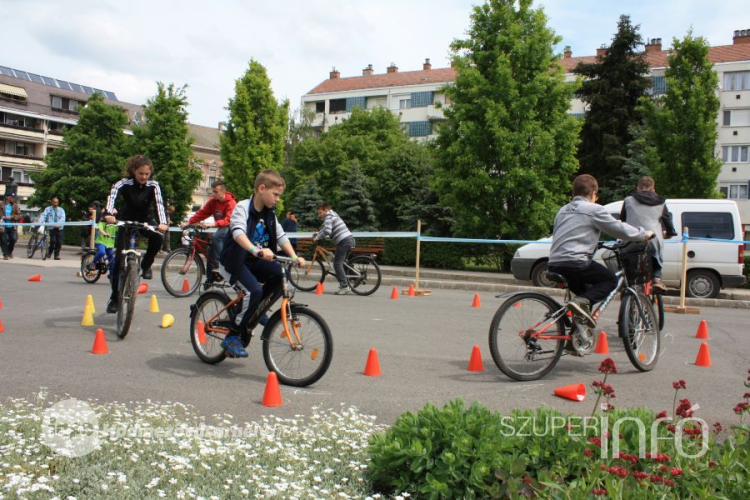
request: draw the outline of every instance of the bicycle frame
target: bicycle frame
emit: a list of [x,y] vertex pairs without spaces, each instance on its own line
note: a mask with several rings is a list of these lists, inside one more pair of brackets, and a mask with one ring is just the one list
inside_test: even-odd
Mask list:
[[[333,267],[333,253],[318,245],[316,245],[311,261],[311,266],[313,266],[318,255],[320,255],[325,265],[326,272],[335,277],[336,273]],[[347,277],[359,277],[360,273],[349,264],[353,254],[350,252],[344,261],[345,270]]]
[[190,251],[190,256],[180,270],[180,274],[186,274],[195,259],[196,251],[200,254],[209,262],[213,264],[216,269],[216,264],[210,256],[208,249],[212,239],[203,239],[197,234],[192,237],[189,247]]

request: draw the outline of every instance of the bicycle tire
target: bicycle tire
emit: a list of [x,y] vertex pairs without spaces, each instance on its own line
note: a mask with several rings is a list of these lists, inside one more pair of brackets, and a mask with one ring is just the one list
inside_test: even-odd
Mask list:
[[287,265],[287,271],[290,283],[299,290],[304,291],[314,291],[319,283],[323,283],[327,272],[322,262],[318,259],[307,261],[303,269],[293,264]]
[[[202,293],[198,298],[193,308],[193,313],[191,317],[190,333],[192,346],[197,356],[204,362],[210,364],[217,364],[228,357],[220,345],[224,337],[217,334],[206,333],[205,325],[232,300],[223,292],[213,290]],[[234,312],[229,308],[216,321],[234,322]],[[201,337],[199,330],[198,321],[203,321],[205,342],[201,344]]]
[[[618,330],[624,344],[625,350],[632,364],[640,371],[650,371],[657,365],[660,349],[660,332],[658,328],[658,320],[655,315],[651,301],[643,294],[638,291],[637,300],[630,292],[623,295],[621,302],[618,320]],[[642,304],[644,320],[639,313],[637,303]],[[652,342],[647,342],[649,337],[653,338]]]
[[662,332],[665,325],[665,318],[664,303],[662,295],[656,294],[651,296],[652,300],[652,304],[654,308],[654,311],[658,318],[659,331]]
[[94,251],[88,251],[81,257],[81,269],[80,269],[82,277],[87,283],[93,284],[97,282],[101,276],[101,270],[97,268],[95,271],[91,271],[88,266],[93,262],[96,252]]
[[382,279],[380,268],[373,258],[361,255],[352,257],[348,263],[354,270],[358,272],[359,276],[348,278],[348,284],[354,293],[361,296],[369,296],[379,289]]
[[41,256],[43,261],[47,259],[50,256],[48,255],[49,249],[45,247],[47,247],[46,240],[46,235],[41,238],[39,245],[39,249],[41,250]]
[[122,339],[128,335],[134,314],[135,306],[139,283],[138,273],[139,269],[138,262],[135,256],[127,255],[127,266],[125,276],[120,276],[120,281],[119,283],[120,291],[117,316],[117,335]]
[[[268,370],[276,373],[280,383],[291,386],[300,387],[306,387],[316,382],[324,376],[330,365],[333,354],[333,339],[328,325],[320,315],[304,306],[291,304],[291,317],[288,321],[295,321],[302,343],[302,349],[293,349],[288,339],[282,336],[284,332],[280,309],[272,315],[264,329],[262,337],[263,341],[263,357]],[[289,330],[293,331],[290,323]]]
[[[546,353],[551,355],[539,359],[539,363],[533,366],[534,360],[530,361],[526,358],[531,348],[520,336],[519,332],[524,332],[544,321],[547,316],[558,310],[562,307],[544,293],[528,292],[515,295],[507,299],[498,309],[493,317],[489,332],[489,347],[494,362],[505,375],[517,381],[528,381],[540,379],[552,370],[559,361],[566,343],[562,340],[543,340],[536,343],[540,355]],[[546,334],[565,335],[564,316],[556,321],[557,329],[546,329]],[[517,361],[513,360],[512,349],[516,352]],[[520,370],[526,365],[533,370]],[[550,350],[544,351],[545,346]]]
[[32,259],[37,249],[38,238],[38,234],[34,233],[35,234],[32,234],[27,245],[27,258]]
[[191,296],[200,288],[205,272],[205,265],[201,257],[196,250],[194,255],[190,248],[178,248],[169,253],[165,258],[162,264],[161,271],[161,277],[162,283],[167,292],[173,296],[178,298]]

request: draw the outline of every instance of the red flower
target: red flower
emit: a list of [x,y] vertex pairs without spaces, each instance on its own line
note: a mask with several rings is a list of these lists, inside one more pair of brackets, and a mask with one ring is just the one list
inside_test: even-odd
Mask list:
[[524,483],[528,485],[532,483],[532,479],[528,476],[524,476],[523,481]]
[[709,465],[710,469],[711,468],[718,466],[718,462],[714,461],[710,461],[708,465]]
[[593,454],[593,450],[589,449],[585,449],[584,451],[584,455],[587,457],[591,457]]
[[663,411],[659,413],[655,416],[655,419],[658,419],[667,418],[667,411]]
[[750,393],[745,393],[743,397],[746,399],[750,399]]
[[605,373],[617,373],[615,362],[611,358],[607,358],[602,361],[599,368],[599,371]]
[[663,482],[663,478],[659,476],[653,475],[650,477],[650,481],[653,483],[659,483]]
[[683,470],[680,468],[672,468],[670,472],[671,476],[674,477],[680,476],[683,475]]
[[680,403],[677,408],[675,412],[678,416],[685,418],[690,418],[693,416],[692,405],[688,398],[680,399]]
[[748,408],[748,406],[749,406],[747,402],[741,402],[734,408],[734,412],[739,415],[740,415],[745,412]]
[[669,472],[669,467],[665,465],[663,465],[659,467],[659,471],[662,472]]
[[667,425],[667,430],[673,433],[674,433],[676,429],[675,425],[669,424],[671,425]]
[[641,471],[634,471],[633,473],[633,477],[637,479],[645,479],[649,477],[649,474],[645,472]]
[[597,489],[596,488],[592,490],[592,494],[595,496],[603,496],[607,494],[607,492],[605,488]]
[[664,482],[665,485],[669,487],[673,487],[675,486],[675,482],[671,480],[667,479],[665,479]]
[[681,380],[673,382],[673,388],[676,390],[682,389],[686,389],[686,383],[684,380]]
[[597,446],[601,447],[601,439],[597,437],[591,437],[593,438],[589,438],[588,442],[596,445]]
[[605,412],[609,411],[613,411],[615,408],[613,405],[608,402],[604,402],[603,404],[602,402],[602,411],[606,411]]
[[669,462],[671,459],[669,455],[665,454],[657,454],[657,462],[664,463]]
[[606,465],[604,464],[600,464],[600,470],[606,470]]

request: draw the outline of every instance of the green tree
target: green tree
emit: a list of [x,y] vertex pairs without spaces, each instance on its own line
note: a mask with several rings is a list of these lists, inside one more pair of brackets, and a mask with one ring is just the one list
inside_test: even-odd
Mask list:
[[642,176],[653,176],[661,164],[657,150],[648,138],[644,126],[635,127],[631,132],[633,139],[628,146],[628,157],[623,166],[622,172],[614,181],[611,188],[600,188],[601,197],[612,200],[620,200],[630,195],[635,191],[638,179]]
[[561,39],[546,26],[547,18],[541,9],[533,9],[531,0],[491,0],[474,8],[467,39],[453,41],[454,62],[457,72],[455,84],[445,89],[452,100],[437,140],[436,171],[436,187],[443,203],[452,209],[455,234],[480,238],[536,238],[549,234],[556,211],[566,201],[571,177],[578,167],[575,157],[579,128],[578,120],[566,114],[575,88],[566,82],[553,47]]
[[289,109],[288,100],[279,104],[274,96],[270,86],[271,82],[264,67],[252,58],[245,74],[235,82],[235,96],[230,99],[228,107],[229,117],[226,129],[221,137],[221,157],[223,161],[223,173],[228,187],[239,199],[248,198],[252,193],[255,178],[260,171],[267,169],[281,171],[284,163],[284,155]]
[[43,207],[49,204],[49,200],[54,196],[58,196],[69,220],[79,220],[88,204],[94,201],[106,202],[112,184],[122,176],[126,159],[130,150],[129,137],[123,132],[128,124],[127,114],[122,107],[105,104],[103,97],[96,92],[89,99],[86,106],[80,108],[80,115],[77,125],[66,130],[64,137],[66,147],[57,149],[45,158],[47,168],[31,176],[35,184],[35,192],[29,201],[30,206]]
[[652,101],[644,100],[643,109],[649,132],[663,163],[653,174],[660,193],[668,197],[689,198],[718,198],[717,179],[723,163],[714,153],[718,136],[716,121],[720,103],[716,94],[718,78],[708,57],[709,43],[702,37],[694,37],[691,30],[683,40],[674,39],[665,76],[667,85],[666,94]]
[[201,172],[190,164],[192,153],[191,145],[193,141],[189,136],[189,129],[187,107],[188,103],[184,87],[176,88],[173,83],[167,86],[157,81],[157,94],[148,100],[144,108],[145,123],[134,128],[134,149],[137,153],[146,155],[154,164],[155,178],[160,184],[165,203],[169,203],[175,205],[175,214],[171,217],[175,221],[182,221],[192,202],[192,194],[202,178]]
[[576,95],[588,106],[583,126],[579,151],[580,172],[594,175],[604,191],[615,188],[614,183],[621,175],[624,164],[628,156],[627,148],[632,139],[631,130],[642,123],[642,117],[637,105],[652,83],[647,76],[649,67],[642,52],[637,52],[643,43],[637,27],[632,25],[629,16],[622,15],[618,23],[618,29],[605,55],[598,56],[595,63],[579,63],[574,72],[585,79]]
[[321,222],[316,213],[317,205],[323,202],[317,182],[314,178],[310,178],[299,187],[292,201],[291,206],[298,220],[299,227],[307,229],[315,228],[319,227]]
[[347,225],[351,230],[362,231],[375,231],[377,228],[377,220],[375,216],[374,206],[370,198],[367,178],[364,175],[360,167],[359,162],[355,160],[351,164],[349,173],[345,179],[341,188],[342,198],[340,203],[338,212]]

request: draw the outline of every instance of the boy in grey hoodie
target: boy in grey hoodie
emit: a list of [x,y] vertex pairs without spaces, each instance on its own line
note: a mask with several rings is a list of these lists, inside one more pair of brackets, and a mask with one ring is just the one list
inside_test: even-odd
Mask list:
[[339,289],[334,293],[337,295],[343,295],[347,293],[349,289],[344,266],[344,262],[349,253],[355,246],[355,239],[344,222],[336,212],[332,210],[329,204],[325,203],[317,204],[317,213],[319,217],[324,220],[324,226],[320,231],[314,234],[314,241],[319,241],[325,237],[330,237],[336,245],[336,251],[334,257],[334,268],[339,284]]
[[637,228],[616,219],[600,205],[595,203],[598,192],[598,184],[595,178],[587,174],[577,176],[573,183],[573,200],[561,208],[555,218],[552,243],[549,262],[549,271],[564,276],[568,282],[570,290],[577,295],[568,304],[569,310],[591,328],[596,327],[596,320],[590,315],[591,306],[607,297],[617,285],[617,279],[614,273],[602,265],[592,260],[602,231],[611,236],[630,241],[647,241],[655,234],[642,228]]

